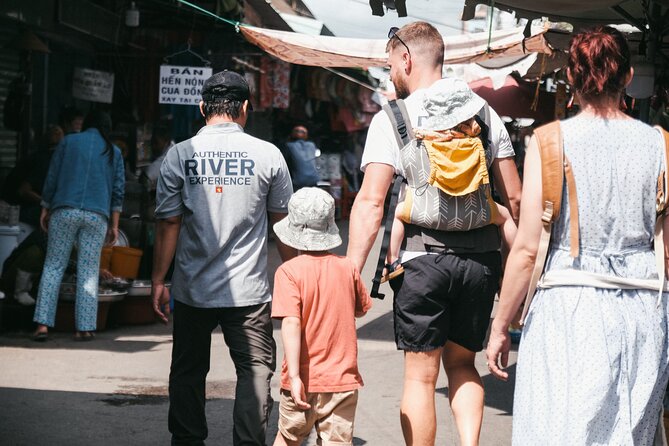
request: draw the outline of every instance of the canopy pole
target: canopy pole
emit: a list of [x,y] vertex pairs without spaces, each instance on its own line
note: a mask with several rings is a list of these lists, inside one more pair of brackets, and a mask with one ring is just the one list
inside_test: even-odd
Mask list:
[[374,92],[378,91],[377,90],[377,89],[370,85],[356,79],[355,78],[344,73],[331,68],[323,66],[322,68],[345,79],[357,84]]
[[[490,17],[488,35],[488,41],[487,46],[486,53],[490,54],[492,52],[491,45],[492,31],[494,16],[494,10],[495,0],[490,0],[489,3],[489,10],[488,10]],[[524,45],[524,40],[523,42],[523,47]]]
[[645,24],[634,17],[619,5],[616,5],[609,8],[625,20],[631,25],[635,26],[637,28],[642,32],[645,28]]

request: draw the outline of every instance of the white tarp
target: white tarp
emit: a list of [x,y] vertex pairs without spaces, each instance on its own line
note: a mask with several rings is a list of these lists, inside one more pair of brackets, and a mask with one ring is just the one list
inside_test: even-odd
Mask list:
[[[326,67],[349,67],[364,68],[386,65],[387,55],[385,51],[387,39],[366,39],[308,35],[299,33],[272,30],[248,26],[243,26],[239,28],[248,41],[258,46],[268,53],[280,59],[293,64]],[[519,56],[538,52],[550,54],[552,50],[544,37],[546,29],[542,27],[533,27],[530,37],[524,38],[523,27],[494,31],[491,36],[486,32],[443,37],[446,46],[444,64],[477,62],[497,57]]]

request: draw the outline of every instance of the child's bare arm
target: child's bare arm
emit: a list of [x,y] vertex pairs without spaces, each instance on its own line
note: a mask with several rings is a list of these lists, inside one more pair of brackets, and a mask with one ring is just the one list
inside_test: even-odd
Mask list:
[[291,383],[291,394],[296,405],[301,409],[305,410],[311,407],[306,401],[306,394],[305,389],[300,377],[300,361],[301,339],[301,322],[299,317],[290,316],[282,319],[281,331],[285,357],[289,376]]
[[371,299],[364,284],[361,279],[359,273],[355,270],[354,282],[356,295],[355,310],[355,317],[363,317],[372,306]]

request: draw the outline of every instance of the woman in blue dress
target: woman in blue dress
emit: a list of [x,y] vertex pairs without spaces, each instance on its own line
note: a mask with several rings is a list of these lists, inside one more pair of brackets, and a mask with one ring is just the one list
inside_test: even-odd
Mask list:
[[[570,161],[576,188],[578,218],[578,255],[570,251],[570,196],[565,186],[559,216],[553,227],[544,276],[562,277],[550,288],[539,288],[529,309],[519,347],[513,411],[513,445],[652,445],[657,434],[668,376],[667,295],[658,291],[658,269],[653,247],[658,177],[665,170],[665,143],[660,131],[629,117],[619,110],[621,95],[632,77],[629,50],[622,34],[609,27],[599,27],[574,36],[570,46],[568,77],[581,107],[580,113],[560,123],[565,157]],[[509,373],[503,369],[507,364],[510,345],[507,329],[527,292],[542,230],[542,201],[541,160],[534,138],[527,149],[519,231],[508,260],[497,313],[493,322],[487,352],[489,368],[494,376],[506,380]],[[592,285],[589,280],[597,275],[606,282],[637,280],[654,286],[643,288]],[[669,234],[669,225],[664,223],[665,234]]]

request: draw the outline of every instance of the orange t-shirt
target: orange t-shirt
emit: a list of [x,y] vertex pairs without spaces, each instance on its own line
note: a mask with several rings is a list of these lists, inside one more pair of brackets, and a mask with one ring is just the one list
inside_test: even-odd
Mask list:
[[[357,270],[349,259],[332,254],[320,255],[302,254],[281,265],[275,275],[272,309],[272,317],[279,318],[293,316],[301,319],[300,375],[307,392],[342,392],[356,389],[364,385],[357,365],[357,343],[355,314],[364,314],[371,306],[371,300]],[[281,384],[282,389],[290,390],[290,381],[284,356],[282,367]]]

